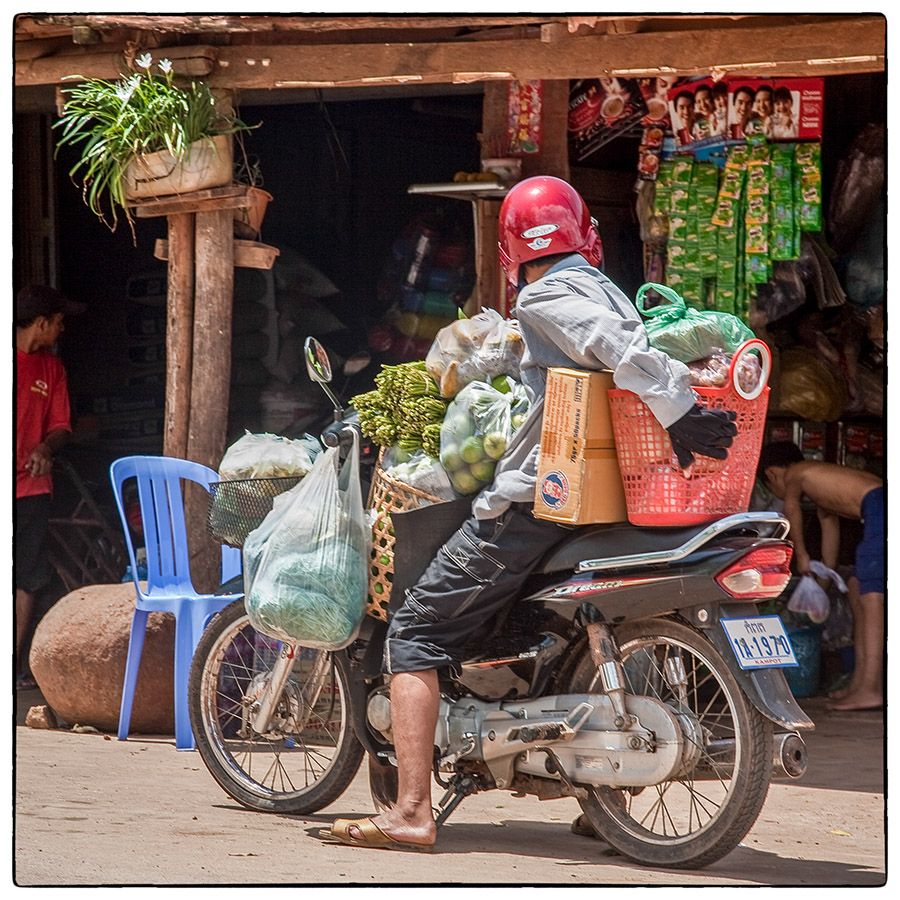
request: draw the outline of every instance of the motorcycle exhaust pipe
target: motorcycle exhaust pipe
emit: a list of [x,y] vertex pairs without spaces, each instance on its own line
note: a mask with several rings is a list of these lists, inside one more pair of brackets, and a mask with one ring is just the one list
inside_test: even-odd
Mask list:
[[[808,762],[808,755],[805,743],[799,734],[795,732],[774,734],[772,773],[772,779],[797,779],[806,773]],[[703,756],[691,771],[691,777],[697,780],[712,780],[732,776],[734,761],[734,740],[730,739],[714,740],[705,746]]]

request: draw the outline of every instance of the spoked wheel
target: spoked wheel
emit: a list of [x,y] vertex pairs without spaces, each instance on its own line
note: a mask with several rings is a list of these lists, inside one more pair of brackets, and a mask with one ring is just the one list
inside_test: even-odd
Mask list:
[[[610,845],[637,863],[667,867],[696,868],[707,865],[731,851],[751,829],[766,799],[772,768],[772,724],[748,702],[724,660],[701,633],[670,618],[624,624],[616,630],[625,676],[626,693],[659,699],[680,717],[686,744],[686,764],[680,778],[650,787],[629,789],[591,788],[587,798],[579,801],[589,822]],[[587,651],[573,673],[571,691],[600,691],[599,675]]]
[[[255,810],[302,814],[316,811],[335,801],[347,789],[359,766],[364,752],[351,727],[347,676],[341,656],[299,647],[284,689],[278,700],[265,735],[252,728],[252,712],[281,649],[281,643],[258,633],[251,626],[242,600],[237,600],[215,617],[203,634],[194,657],[190,679],[189,700],[192,727],[201,757],[217,782],[232,798]],[[311,709],[306,701],[313,672],[318,672],[322,683]]]

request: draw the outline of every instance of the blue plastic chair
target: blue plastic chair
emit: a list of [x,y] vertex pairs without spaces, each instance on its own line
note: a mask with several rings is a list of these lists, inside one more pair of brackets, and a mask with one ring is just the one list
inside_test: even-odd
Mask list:
[[[113,491],[123,528],[136,592],[136,603],[129,642],[118,729],[118,740],[127,739],[148,616],[150,612],[168,612],[174,614],[176,622],[174,665],[174,707],[176,749],[191,750],[195,747],[188,711],[188,681],[192,657],[203,630],[211,617],[243,594],[198,594],[191,581],[182,489],[182,480],[197,483],[208,491],[210,483],[220,480],[213,470],[192,461],[156,456],[132,456],[115,460],[109,468]],[[136,478],[147,556],[146,588],[139,580],[133,542],[125,514],[122,489],[124,481]],[[224,583],[241,574],[241,550],[222,546],[221,579]]]

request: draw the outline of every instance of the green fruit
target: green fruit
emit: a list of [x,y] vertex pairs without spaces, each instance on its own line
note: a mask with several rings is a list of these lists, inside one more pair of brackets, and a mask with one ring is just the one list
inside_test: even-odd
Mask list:
[[455,450],[449,450],[441,454],[441,463],[448,472],[454,472],[462,468],[465,464],[459,453]]
[[466,470],[453,473],[450,477],[454,488],[461,494],[466,495],[475,492],[480,486],[478,481]]
[[500,432],[491,432],[484,437],[483,448],[486,455],[493,460],[497,460],[501,458],[506,451],[507,443],[506,436]]
[[485,448],[482,439],[476,436],[471,436],[464,441],[460,449],[460,456],[465,463],[471,464],[479,462],[483,460],[485,456]]
[[491,381],[491,386],[499,392],[505,394],[510,392],[512,388],[509,377],[505,375],[497,375]]
[[491,460],[485,460],[471,465],[469,470],[472,476],[478,481],[486,484],[493,480],[496,463]]
[[514,430],[518,430],[523,425],[526,418],[526,414],[514,414],[511,419],[511,425]]

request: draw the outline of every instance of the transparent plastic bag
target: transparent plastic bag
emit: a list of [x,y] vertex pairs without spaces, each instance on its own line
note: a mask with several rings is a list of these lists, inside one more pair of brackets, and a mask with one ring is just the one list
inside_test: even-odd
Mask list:
[[525,420],[530,408],[529,397],[524,387],[515,381],[507,392],[502,392],[490,384],[474,380],[461,390],[449,405],[441,430],[441,446],[440,461],[447,472],[452,486],[460,495],[471,495],[493,481],[495,464],[504,454],[513,435]]
[[305,476],[312,468],[316,458],[321,452],[321,446],[315,438],[308,434],[299,439],[290,439],[269,433],[253,434],[248,431],[228,448],[220,463],[218,473],[222,481],[242,480],[253,478],[264,478]]
[[440,330],[426,356],[426,368],[440,385],[441,395],[448,399],[454,397],[466,385],[476,380],[490,380],[496,376],[505,375],[518,379],[524,345],[517,321],[504,319],[496,310],[487,309],[472,317],[455,321]]
[[245,539],[243,555],[246,609],[251,623],[257,631],[280,640],[298,641],[305,646],[338,651],[356,638],[365,610],[367,595],[369,541],[359,479],[358,447],[354,446],[346,463],[339,469],[338,448],[330,448],[319,456],[309,474],[296,487],[275,499],[273,508],[262,524]]
[[827,594],[812,575],[807,575],[802,577],[793,592],[788,602],[788,609],[795,613],[805,614],[813,623],[820,624],[826,620],[830,611],[830,604]]
[[[392,448],[385,454],[382,464],[386,475],[395,480],[440,499],[449,501],[459,498],[451,483],[449,477],[440,460],[427,454],[423,451],[416,451],[410,454],[396,448]],[[423,498],[422,505],[427,505]]]
[[[711,310],[697,310],[686,306],[684,299],[668,286],[646,282],[638,291],[635,302],[638,309],[647,319],[644,323],[650,344],[671,357],[684,363],[706,358],[719,349],[731,354],[743,343],[754,338],[754,333],[741,319],[729,313]],[[646,307],[646,295],[651,289],[667,301],[651,308]]]
[[[699,387],[724,387],[728,382],[733,357],[718,350],[706,358],[688,363],[691,385]],[[758,355],[744,354],[739,360],[737,366],[738,383],[743,391],[749,394],[755,390],[762,377],[762,365]]]

